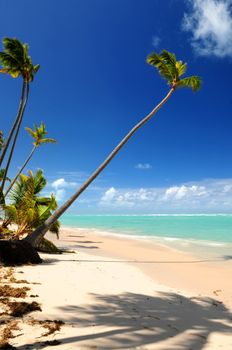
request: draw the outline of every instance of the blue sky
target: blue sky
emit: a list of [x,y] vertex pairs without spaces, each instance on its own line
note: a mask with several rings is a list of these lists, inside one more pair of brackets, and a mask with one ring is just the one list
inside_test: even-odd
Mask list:
[[[231,93],[232,61],[232,20],[231,1],[201,0],[136,0],[70,0],[66,2],[56,0],[42,1],[21,0],[13,5],[6,0],[1,0],[1,18],[0,37],[16,37],[30,45],[30,53],[35,64],[39,63],[42,67],[31,86],[31,94],[24,121],[24,127],[45,121],[50,136],[57,139],[57,145],[47,145],[40,148],[30,163],[29,169],[42,168],[48,181],[46,193],[55,192],[60,204],[83,182],[134,124],[149,112],[167,93],[168,87],[155,70],[146,63],[147,54],[165,49],[176,53],[177,58],[188,62],[188,75],[195,74],[202,76],[203,88],[195,95],[189,90],[178,90],[157,115],[137,133],[90,188],[70,210],[75,213],[119,213],[232,212],[232,141],[231,137],[232,123],[231,113],[232,101]],[[0,114],[2,130],[8,131],[16,113],[22,81],[1,75],[0,84],[2,100]],[[22,130],[10,171],[11,177],[22,163],[32,147],[30,137]]]

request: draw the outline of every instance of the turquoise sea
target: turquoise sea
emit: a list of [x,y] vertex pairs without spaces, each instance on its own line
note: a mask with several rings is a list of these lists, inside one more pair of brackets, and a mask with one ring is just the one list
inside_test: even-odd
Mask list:
[[217,248],[222,247],[227,248],[228,252],[232,252],[232,214],[208,214],[191,215],[187,214],[177,215],[156,214],[152,215],[95,215],[91,216],[87,215],[64,215],[61,220],[62,225],[71,227],[95,229],[117,235],[132,236],[143,239],[151,239],[168,244],[185,247],[192,246]]

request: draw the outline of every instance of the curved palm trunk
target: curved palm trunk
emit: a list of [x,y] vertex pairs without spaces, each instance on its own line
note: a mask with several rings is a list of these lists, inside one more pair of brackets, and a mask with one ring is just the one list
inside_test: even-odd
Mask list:
[[3,181],[2,179],[1,189],[3,192],[7,175],[11,161],[16,143],[21,125],[23,118],[24,112],[27,104],[29,93],[29,83],[27,83],[27,88],[26,97],[21,111],[17,127],[13,142],[6,166]]
[[26,87],[26,83],[27,82],[23,81],[23,84],[21,96],[18,111],[15,120],[8,137],[3,149],[2,152],[0,159],[0,167],[4,159],[9,146],[10,142],[12,138],[16,127],[19,121],[21,113],[23,106],[24,99]]
[[28,241],[33,247],[37,247],[39,245],[40,241],[49,229],[54,222],[63,214],[80,195],[93,181],[103,170],[110,162],[127,142],[135,132],[147,122],[151,119],[151,118],[167,101],[175,90],[175,87],[172,87],[168,93],[164,98],[149,114],[133,127],[130,131],[121,141],[102,163],[93,173],[86,181],[67,201],[52,214],[46,221],[31,234],[27,236],[24,240]]
[[6,197],[9,192],[15,183],[18,177],[22,172],[32,157],[37,147],[35,146],[34,146],[28,157],[18,172],[15,177],[11,182],[9,187],[5,193],[4,196]]

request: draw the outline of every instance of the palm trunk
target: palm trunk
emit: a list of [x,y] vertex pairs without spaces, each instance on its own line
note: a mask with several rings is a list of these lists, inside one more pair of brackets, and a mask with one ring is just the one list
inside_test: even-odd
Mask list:
[[29,242],[33,247],[38,247],[41,240],[46,233],[54,222],[63,214],[80,195],[94,180],[103,170],[110,162],[127,142],[136,131],[152,118],[152,117],[167,101],[175,90],[175,87],[172,87],[168,93],[164,98],[149,114],[133,127],[130,131],[121,141],[108,156],[103,162],[77,191],[59,208],[39,227],[33,232],[24,239]]
[[25,109],[27,104],[29,93],[29,83],[27,83],[27,88],[26,97],[21,111],[17,127],[13,142],[10,153],[8,159],[7,164],[5,170],[4,177],[2,181],[1,188],[3,192],[4,188],[4,187],[7,175],[11,161],[16,143],[18,136],[20,128],[22,122]]
[[24,97],[26,88],[26,83],[27,82],[23,81],[23,85],[22,90],[19,107],[15,120],[8,137],[3,149],[2,152],[0,159],[0,168],[4,159],[9,146],[10,142],[12,138],[16,127],[19,121],[21,113],[23,106]]
[[18,177],[22,172],[32,157],[37,147],[35,146],[34,146],[28,157],[18,172],[15,177],[11,182],[9,187],[5,193],[4,196],[6,197],[9,192],[15,183]]

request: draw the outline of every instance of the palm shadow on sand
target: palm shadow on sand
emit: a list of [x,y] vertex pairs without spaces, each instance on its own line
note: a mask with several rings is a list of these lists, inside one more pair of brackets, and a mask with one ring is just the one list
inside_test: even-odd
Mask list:
[[[93,303],[84,307],[80,307],[76,305],[67,305],[59,309],[63,320],[73,325],[78,333],[78,328],[85,328],[85,334],[77,336],[63,338],[57,337],[63,344],[67,344],[67,350],[69,345],[75,342],[83,349],[94,348],[103,350],[116,349],[145,349],[149,345],[160,346],[159,349],[198,350],[202,350],[208,341],[210,336],[215,332],[223,333],[228,335],[232,335],[232,315],[224,305],[215,299],[203,297],[187,298],[175,293],[159,293],[154,296],[148,296],[143,294],[125,293],[118,295],[103,295],[90,294],[93,299]],[[44,347],[40,341],[33,344],[28,344],[18,348],[20,350],[25,349],[26,345],[30,349],[40,349]]]

